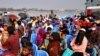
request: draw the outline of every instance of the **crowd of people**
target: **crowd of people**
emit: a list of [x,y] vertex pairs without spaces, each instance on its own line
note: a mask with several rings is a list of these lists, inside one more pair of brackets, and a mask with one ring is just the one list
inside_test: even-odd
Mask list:
[[89,16],[76,16],[63,18],[61,19],[57,18],[57,15],[54,14],[52,10],[51,13],[48,17],[42,15],[38,16],[27,17],[20,17],[20,19],[18,19],[12,18],[12,19],[7,16],[9,15],[3,15],[3,13],[0,13],[0,56],[99,56],[100,44],[100,23],[97,23],[95,17]]

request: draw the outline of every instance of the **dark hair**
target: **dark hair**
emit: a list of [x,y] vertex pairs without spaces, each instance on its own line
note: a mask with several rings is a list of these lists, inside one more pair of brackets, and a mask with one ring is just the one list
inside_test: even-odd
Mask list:
[[30,42],[28,37],[23,37],[21,40],[22,47],[23,47],[27,46],[27,42]]
[[[31,42],[27,42],[26,44],[28,44],[22,48],[27,48],[30,52],[28,53],[33,55],[33,46]],[[22,52],[21,55],[22,56],[23,56]]]
[[51,34],[48,32],[46,32],[44,36],[44,40],[45,39],[47,34]]
[[32,23],[27,24],[28,27],[31,28],[32,27]]
[[80,20],[81,20],[85,21],[85,17],[87,16],[81,16]]
[[66,28],[62,31],[60,31],[64,34],[69,34],[69,32]]
[[13,26],[9,26],[7,29],[7,30],[9,34],[9,35],[14,34],[15,28]]
[[83,39],[85,35],[85,32],[81,30],[80,30],[76,38],[75,43],[75,44],[80,45],[82,44]]
[[52,39],[60,42],[61,42],[59,33],[55,32],[54,32],[50,35],[54,38]]
[[35,17],[33,16],[31,17],[29,18],[32,19]]
[[83,56],[85,55],[81,52],[76,52],[71,55],[73,56]]
[[51,10],[51,13],[53,13],[53,10]]
[[66,34],[69,34],[69,31],[67,29]]
[[70,18],[70,22],[73,22],[73,20],[74,19]]
[[38,24],[39,26],[39,21],[35,23],[35,25]]
[[1,16],[3,14],[1,13],[0,13]]
[[53,28],[49,27],[48,26],[47,31],[51,31],[52,29]]
[[20,24],[21,26],[21,21],[20,20],[17,22],[19,26]]

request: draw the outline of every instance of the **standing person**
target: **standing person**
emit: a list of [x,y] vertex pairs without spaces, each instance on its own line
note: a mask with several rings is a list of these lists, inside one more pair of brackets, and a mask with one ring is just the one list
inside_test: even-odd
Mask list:
[[9,12],[4,12],[3,21],[3,23],[7,23],[10,27],[11,25],[11,23],[7,14]]
[[13,26],[9,26],[7,30],[8,30],[9,36],[8,42],[9,44],[9,51],[16,56],[18,55],[19,47],[19,38],[18,34],[15,33],[15,30]]
[[76,52],[82,52],[85,56],[86,54],[86,50],[88,41],[85,34],[85,29],[81,29],[78,34],[76,38],[73,38],[72,42],[71,40],[71,45],[72,49]]
[[60,43],[60,37],[59,33],[55,32],[54,32],[51,34],[52,38],[52,39],[49,44],[47,48],[47,50],[50,56],[60,56],[60,50],[61,52]]
[[55,16],[54,12],[52,11],[54,10],[51,10],[51,14],[49,15],[49,19],[53,19]]

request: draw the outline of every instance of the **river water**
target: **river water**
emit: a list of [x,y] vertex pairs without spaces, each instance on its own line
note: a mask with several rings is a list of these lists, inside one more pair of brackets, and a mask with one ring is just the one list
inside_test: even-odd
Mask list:
[[[26,13],[30,16],[38,16],[42,14],[44,16],[49,15],[51,13],[47,11],[27,11]],[[55,14],[59,17],[63,17],[73,15],[77,14],[77,12],[73,12],[75,11],[71,12],[60,11],[58,12],[54,12],[54,14]],[[8,11],[16,15],[19,15],[17,14],[24,12],[22,11]]]

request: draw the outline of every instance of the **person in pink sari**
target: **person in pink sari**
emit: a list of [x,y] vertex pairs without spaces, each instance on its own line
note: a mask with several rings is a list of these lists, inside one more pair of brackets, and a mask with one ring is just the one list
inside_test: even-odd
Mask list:
[[37,45],[40,46],[42,45],[44,37],[45,31],[42,27],[41,30],[40,28],[37,36]]

